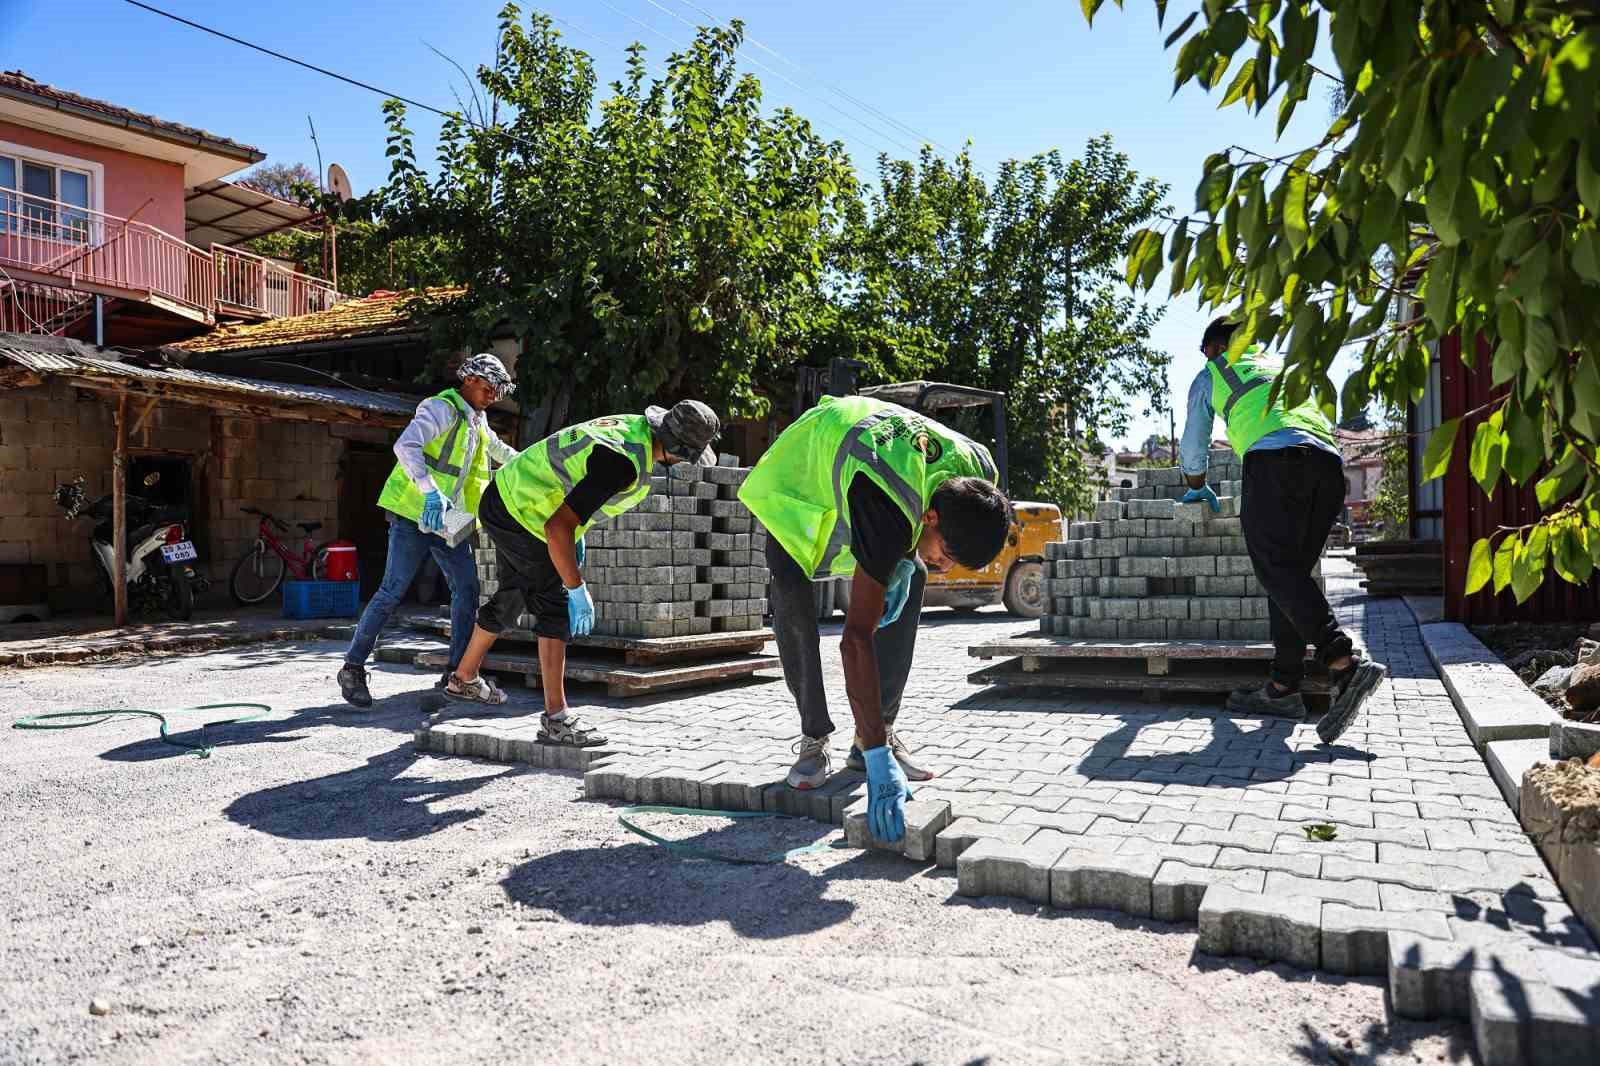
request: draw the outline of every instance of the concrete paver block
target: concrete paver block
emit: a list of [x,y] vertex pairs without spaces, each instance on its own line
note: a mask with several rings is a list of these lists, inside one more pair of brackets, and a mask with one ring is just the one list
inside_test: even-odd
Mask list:
[[1485,747],[1484,756],[1492,777],[1512,812],[1520,810],[1521,783],[1524,773],[1535,765],[1551,761],[1549,750],[1549,732],[1542,736],[1528,739],[1491,741]]
[[1300,968],[1315,969],[1320,963],[1320,913],[1322,904],[1315,898],[1246,892],[1220,883],[1207,888],[1200,905],[1198,950],[1206,954],[1221,956],[1235,955],[1287,962]]
[[1264,887],[1265,871],[1250,869],[1224,870],[1192,865],[1183,861],[1169,860],[1162,863],[1151,883],[1152,917],[1169,922],[1191,922],[1197,920],[1200,904],[1207,889],[1220,883],[1246,892],[1260,893]]
[[991,838],[981,839],[965,850],[957,859],[958,891],[967,896],[997,895],[1030,900],[1037,903],[1050,903],[1050,872],[1053,865],[1072,843],[1072,836],[1051,830],[1039,830],[1019,845]]
[[868,828],[866,804],[867,800],[863,796],[846,815],[844,825],[847,841],[852,847],[892,851],[917,861],[926,861],[934,859],[936,839],[939,833],[949,825],[951,808],[949,802],[911,799],[905,803],[905,833],[901,840],[891,844],[881,842],[874,838]]
[[1507,979],[1505,975],[1476,968],[1470,979],[1471,1023],[1480,1058],[1486,1066],[1563,1066],[1600,1061],[1600,1049],[1596,1045],[1596,1030],[1600,1025],[1600,1014],[1593,1003],[1578,1002],[1555,987],[1539,981]]
[[1074,847],[1067,850],[1054,864],[1050,872],[1050,901],[1057,907],[1111,910],[1139,917],[1149,917],[1151,913],[1151,883],[1162,861],[1158,855],[1108,853]]
[[1434,939],[1448,939],[1449,927],[1443,915],[1424,912],[1387,912],[1356,907],[1329,901],[1322,908],[1322,967],[1325,971],[1353,976],[1383,975],[1389,971],[1389,933],[1396,930]]
[[968,817],[960,817],[952,820],[935,838],[935,861],[939,867],[954,868],[960,855],[972,845],[983,839],[993,839],[1019,845],[1039,830],[1039,826],[1023,823],[991,823]]

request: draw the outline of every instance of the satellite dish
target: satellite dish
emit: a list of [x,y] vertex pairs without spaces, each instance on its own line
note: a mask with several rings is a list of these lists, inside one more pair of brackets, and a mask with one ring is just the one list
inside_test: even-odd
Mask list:
[[353,198],[353,189],[349,178],[343,167],[336,163],[328,165],[328,189],[342,202],[346,202]]

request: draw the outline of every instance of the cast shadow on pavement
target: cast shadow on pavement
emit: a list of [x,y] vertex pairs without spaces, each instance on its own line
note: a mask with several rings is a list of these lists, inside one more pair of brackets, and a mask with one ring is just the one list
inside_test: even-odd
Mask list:
[[408,741],[395,749],[370,758],[361,766],[316,778],[269,787],[242,796],[225,807],[224,814],[234,822],[277,837],[295,840],[365,839],[375,841],[397,841],[415,839],[481,816],[482,808],[432,811],[429,804],[457,799],[502,778],[527,772],[521,768],[511,768],[467,778],[440,780],[403,775],[419,758]]
[[1152,721],[1147,714],[1122,715],[1123,725],[1099,739],[1075,769],[1099,781],[1139,781],[1221,787],[1250,787],[1290,778],[1308,765],[1327,765],[1338,761],[1365,762],[1374,758],[1369,753],[1343,745],[1322,745],[1310,752],[1289,748],[1289,723],[1269,719],[1247,732],[1234,718],[1223,716],[1212,718],[1212,734],[1202,749],[1131,755],[1127,752],[1143,727]]
[[[533,858],[514,868],[501,883],[508,899],[533,909],[552,911],[570,922],[598,926],[660,925],[693,927],[724,921],[739,935],[765,940],[808,934],[849,920],[857,907],[852,901],[825,898],[829,885],[836,881],[863,880],[896,884],[919,874],[919,868],[888,852],[855,852],[847,859],[819,870],[788,863],[741,865],[687,858],[661,846],[640,842],[618,846],[568,849]],[[781,841],[757,821],[744,821],[681,838],[681,843],[735,855],[758,855],[810,843],[838,832],[838,827],[801,819],[784,819]]]

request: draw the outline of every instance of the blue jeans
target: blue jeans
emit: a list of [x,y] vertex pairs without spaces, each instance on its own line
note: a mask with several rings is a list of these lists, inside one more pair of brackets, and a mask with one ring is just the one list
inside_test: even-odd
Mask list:
[[348,665],[363,666],[371,654],[380,633],[412,583],[427,554],[431,552],[444,575],[451,592],[451,642],[449,652],[449,666],[452,671],[462,658],[474,627],[479,598],[479,588],[471,538],[454,548],[448,547],[442,538],[421,531],[413,521],[391,514],[389,518],[389,545],[383,581],[361,616],[345,660]]

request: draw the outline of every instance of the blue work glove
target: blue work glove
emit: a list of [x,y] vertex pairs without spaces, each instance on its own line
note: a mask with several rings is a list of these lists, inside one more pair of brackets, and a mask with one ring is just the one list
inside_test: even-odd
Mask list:
[[1187,503],[1205,501],[1214,513],[1219,513],[1221,509],[1219,499],[1208,484],[1199,488],[1191,489],[1182,497],[1180,502]]
[[868,775],[868,825],[873,838],[885,843],[895,843],[903,839],[905,826],[904,803],[913,796],[903,772],[891,749],[886,745],[862,751]]
[[574,547],[576,562],[581,569],[584,565],[586,554],[585,539],[581,536],[576,539]]
[[424,495],[424,505],[418,521],[418,528],[425,533],[437,532],[443,528],[443,516],[446,504],[445,500],[437,490],[431,490]]
[[591,634],[594,618],[594,604],[586,585],[582,583],[575,589],[567,589],[567,597],[570,632],[572,636],[582,636]]
[[908,600],[911,579],[916,569],[914,562],[910,558],[899,560],[886,588],[886,593],[884,609],[878,628],[884,628],[898,620]]

